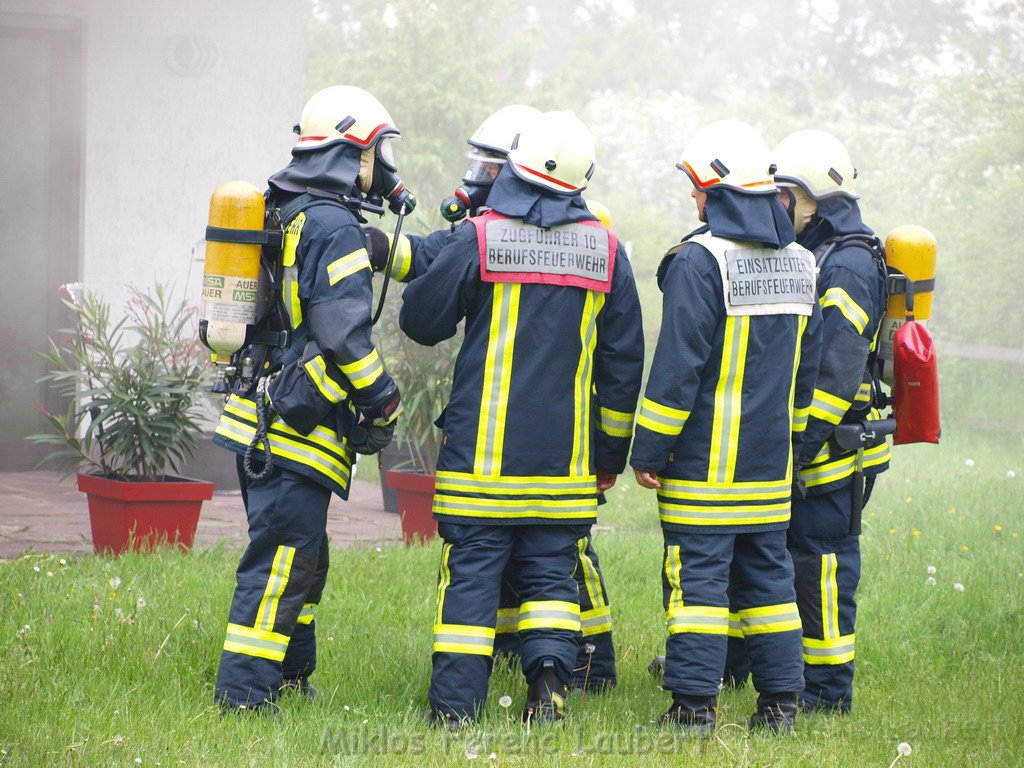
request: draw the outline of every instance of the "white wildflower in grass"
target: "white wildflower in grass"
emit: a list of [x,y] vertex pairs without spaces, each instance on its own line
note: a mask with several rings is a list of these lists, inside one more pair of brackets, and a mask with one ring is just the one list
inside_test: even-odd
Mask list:
[[109,584],[111,588],[115,590],[118,589],[121,584],[121,579],[115,576],[109,580]]
[[47,571],[47,576],[49,577],[53,577],[54,575],[55,574],[51,571]]
[[897,751],[899,755],[904,756],[908,756],[912,754],[912,748],[910,744],[906,742],[901,742],[897,747]]
[[41,570],[41,568],[37,565],[33,567],[33,570],[36,572],[40,572]]
[[17,639],[23,639],[31,630],[30,624],[26,624],[16,633]]
[[596,646],[588,642],[584,647],[585,652],[589,655],[592,655],[596,650]]
[[59,562],[62,566],[67,564],[67,560],[63,558],[62,557],[59,561]]
[[975,463],[973,459],[969,458],[965,460],[965,466],[969,467],[973,467]]
[[375,551],[378,553],[380,553],[382,552],[382,548],[380,547],[376,547]]
[[465,755],[468,760],[474,760],[479,757],[478,753],[471,748],[467,748]]
[[349,705],[344,705],[343,708],[344,711],[350,711],[350,709],[351,709]]
[[500,697],[498,701],[499,705],[507,710],[513,704],[511,696],[506,694]]
[[934,577],[929,576],[926,580],[926,582],[925,582],[927,586],[934,586],[938,583]]
[[492,752],[488,757],[489,760],[497,760],[498,755],[494,752]]
[[1008,479],[1013,479],[1017,476],[1016,475],[1015,471],[1011,470],[1009,470],[1006,475]]
[[142,758],[140,757],[136,757],[134,761],[137,764],[141,764],[142,762]]
[[125,617],[125,614],[122,608],[117,607],[114,612],[115,616],[118,620],[123,621]]
[[958,582],[953,584],[953,589],[958,592],[964,592],[965,588],[963,584]]
[[937,570],[936,566],[931,565],[927,565],[926,571],[928,575],[932,575],[936,574]]
[[137,608],[140,609],[146,607],[147,603],[144,597],[141,596],[137,599],[136,604]]

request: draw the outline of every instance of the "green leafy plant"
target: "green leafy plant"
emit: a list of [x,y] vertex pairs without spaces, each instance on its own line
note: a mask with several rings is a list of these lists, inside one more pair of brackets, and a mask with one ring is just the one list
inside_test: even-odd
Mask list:
[[169,469],[177,470],[198,446],[201,432],[199,403],[205,386],[203,357],[194,329],[195,310],[184,302],[177,304],[171,300],[165,287],[158,284],[151,295],[132,286],[125,317],[114,324],[109,304],[93,293],[76,286],[62,286],[62,302],[73,312],[74,326],[61,332],[42,356],[50,371],[41,378],[70,402],[65,413],[51,413],[41,408],[53,432],[28,436],[34,442],[59,446],[41,462],[56,461],[64,475],[79,471],[121,480],[160,481]]

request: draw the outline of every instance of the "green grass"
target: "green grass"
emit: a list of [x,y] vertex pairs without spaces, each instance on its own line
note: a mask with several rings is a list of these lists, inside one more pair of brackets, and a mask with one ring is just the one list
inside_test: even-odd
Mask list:
[[[368,765],[570,765],[889,766],[902,740],[914,747],[904,766],[1024,766],[1024,548],[1024,404],[1005,397],[1008,390],[1020,393],[1020,369],[947,364],[946,421],[943,445],[899,447],[893,470],[881,480],[865,517],[855,708],[850,717],[808,716],[799,721],[795,738],[750,737],[739,726],[754,707],[751,689],[723,694],[720,739],[701,744],[672,740],[652,725],[669,701],[644,668],[665,643],[660,600],[660,541],[653,498],[622,477],[596,538],[615,612],[621,684],[609,695],[570,699],[570,725],[527,735],[518,721],[525,690],[514,669],[496,669],[482,724],[458,740],[426,729],[420,718],[426,704],[438,545],[350,549],[333,553],[330,583],[318,616],[320,700],[286,699],[281,720],[222,717],[212,705],[212,690],[238,553],[222,547],[194,553],[108,558],[28,554],[0,567],[0,765]],[[497,699],[507,692],[515,703],[504,711]],[[935,566],[935,586],[926,584],[928,565]]]

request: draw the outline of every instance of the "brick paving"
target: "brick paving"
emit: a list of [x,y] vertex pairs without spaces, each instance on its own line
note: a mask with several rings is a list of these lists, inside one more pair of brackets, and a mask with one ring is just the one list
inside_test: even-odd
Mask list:
[[[77,489],[74,477],[59,481],[58,473],[47,471],[0,472],[0,559],[10,559],[30,550],[38,552],[92,554],[92,546],[86,496]],[[384,511],[380,486],[355,479],[348,502],[333,497],[328,513],[328,531],[333,546],[344,546],[358,542],[370,544],[401,539],[399,515]],[[240,494],[236,491],[216,491],[212,500],[203,503],[194,546],[201,549],[223,541],[239,549],[245,546],[247,525]]]

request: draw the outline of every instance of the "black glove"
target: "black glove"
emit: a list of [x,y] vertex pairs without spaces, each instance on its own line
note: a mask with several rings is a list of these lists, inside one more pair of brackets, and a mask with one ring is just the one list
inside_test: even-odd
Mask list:
[[388,236],[382,231],[373,227],[362,227],[367,240],[367,250],[371,266],[374,272],[381,272],[386,268],[387,260],[390,249],[390,244]]
[[348,437],[349,444],[359,454],[369,455],[377,453],[389,445],[392,440],[395,426],[395,421],[380,427],[364,420],[353,427]]
[[791,495],[792,499],[797,500],[803,500],[807,498],[807,492],[805,483],[801,477],[800,474],[802,467],[797,465],[793,470],[793,475]]

